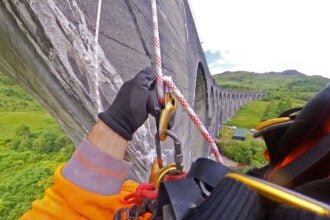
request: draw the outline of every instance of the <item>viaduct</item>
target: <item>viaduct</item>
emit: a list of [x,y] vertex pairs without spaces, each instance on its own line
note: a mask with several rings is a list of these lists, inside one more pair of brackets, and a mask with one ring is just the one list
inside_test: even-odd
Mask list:
[[[108,108],[123,82],[131,78],[140,70],[147,66],[153,65],[153,41],[150,0],[103,0],[100,17],[100,24],[98,42],[95,38],[98,0],[19,0],[1,0],[0,5],[0,70],[15,80],[28,92],[35,97],[58,122],[74,143],[78,144],[97,120],[97,96],[101,104],[100,109]],[[214,137],[218,134],[219,129],[243,104],[260,99],[266,94],[258,93],[232,92],[219,87],[210,75],[189,6],[187,0],[157,0],[164,75],[171,75],[179,88]],[[139,129],[130,145],[126,158],[134,163],[134,174],[141,179],[146,179],[149,165],[155,156],[153,138],[155,131],[154,118],[150,119]],[[173,129],[181,139],[184,145],[184,162],[187,169],[191,161],[200,156],[208,156],[209,150],[183,110],[179,107],[175,125]],[[163,151],[168,162],[172,160],[172,149],[171,142],[166,142]]]

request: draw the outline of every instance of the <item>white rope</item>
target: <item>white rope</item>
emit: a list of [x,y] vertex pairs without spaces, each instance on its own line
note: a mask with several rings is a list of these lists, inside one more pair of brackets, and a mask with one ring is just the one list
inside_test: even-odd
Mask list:
[[157,95],[158,99],[162,106],[163,104],[164,106],[164,84],[163,80],[161,55],[160,45],[159,34],[158,25],[157,6],[156,0],[151,0],[152,12],[153,29],[154,41],[154,47],[156,72],[157,84]]
[[173,92],[188,114],[191,119],[198,128],[201,134],[209,145],[213,154],[214,154],[216,161],[223,164],[224,163],[220,153],[215,142],[203,124],[182,94],[175,85],[170,77],[165,76],[163,77],[162,71],[161,54],[159,36],[158,20],[157,13],[157,7],[156,0],[151,0],[152,12],[153,29],[154,39],[155,63],[156,68],[157,88],[157,93],[158,99],[163,106],[164,102],[164,95],[165,89],[164,82],[168,88]]
[[200,132],[203,137],[210,147],[213,154],[214,154],[216,161],[221,163],[224,164],[224,162],[216,144],[214,140],[209,133],[199,118],[186,100],[180,91],[173,82],[170,76],[164,76],[163,79],[165,84],[169,89],[177,98],[179,102],[180,102],[184,109],[186,111],[193,122],[196,125]]
[[103,110],[99,92],[99,83],[98,68],[99,64],[98,63],[98,43],[99,31],[101,12],[102,0],[99,0],[98,2],[97,15],[96,23],[95,36],[95,41],[94,39],[95,45],[95,55],[94,59],[95,77],[95,91],[97,107],[98,112],[100,112]]

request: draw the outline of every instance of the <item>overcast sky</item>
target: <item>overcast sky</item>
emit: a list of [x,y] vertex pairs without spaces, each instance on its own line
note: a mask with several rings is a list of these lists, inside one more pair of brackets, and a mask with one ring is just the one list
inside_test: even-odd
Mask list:
[[308,75],[322,75],[330,78],[330,0],[189,0],[195,20],[204,51],[207,58],[210,71],[214,74],[226,71],[242,70],[258,72],[281,71],[289,69],[295,69]]

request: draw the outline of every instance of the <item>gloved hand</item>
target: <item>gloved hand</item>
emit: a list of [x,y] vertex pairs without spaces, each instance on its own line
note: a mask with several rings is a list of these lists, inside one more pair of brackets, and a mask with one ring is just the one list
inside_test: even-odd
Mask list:
[[108,109],[108,110],[99,114],[99,118],[113,130],[121,136],[127,140],[131,140],[134,132],[144,123],[148,116],[148,113],[151,113],[154,117],[156,113],[155,111],[158,107],[158,103],[156,95],[155,75],[150,67],[149,67],[139,72],[133,79],[132,79],[124,83],[111,106]]

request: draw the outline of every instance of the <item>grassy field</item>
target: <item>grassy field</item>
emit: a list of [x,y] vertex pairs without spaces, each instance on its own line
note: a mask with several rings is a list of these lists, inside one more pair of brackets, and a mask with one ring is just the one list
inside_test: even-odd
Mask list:
[[263,116],[268,103],[267,101],[256,101],[247,104],[241,107],[239,111],[232,119],[225,124],[229,126],[234,126],[242,128],[255,128],[256,124],[261,121],[260,120]]
[[64,133],[62,132],[57,123],[39,104],[14,82],[4,75],[0,73],[0,220],[11,219],[17,219],[26,211],[31,208],[31,202],[36,199],[42,197],[45,188],[52,184],[52,175],[55,169],[59,164],[68,160],[74,148]]
[[306,76],[295,71],[287,71],[280,73],[275,73],[259,74],[241,71],[239,72],[227,72],[223,74],[219,74],[214,76],[217,83],[230,90],[241,91],[249,91],[266,92],[268,96],[259,101],[255,101],[242,106],[235,116],[228,121],[220,132],[224,138],[217,140],[225,156],[240,163],[247,168],[252,167],[260,167],[268,163],[263,157],[263,153],[266,146],[262,140],[254,140],[248,132],[246,142],[231,140],[233,132],[225,126],[234,126],[248,129],[255,128],[258,123],[263,120],[277,117],[281,113],[286,110],[295,107],[303,106],[307,101],[326,85],[330,80],[319,76]]

